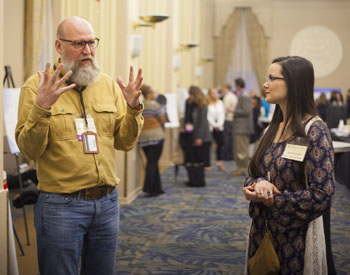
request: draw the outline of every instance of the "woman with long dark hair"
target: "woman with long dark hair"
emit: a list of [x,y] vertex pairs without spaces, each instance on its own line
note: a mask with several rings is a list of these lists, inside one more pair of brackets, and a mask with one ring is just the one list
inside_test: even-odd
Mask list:
[[[246,199],[250,201],[249,214],[252,219],[252,223],[249,236],[247,271],[250,272],[250,261],[255,254],[263,240],[267,231],[271,232],[273,246],[277,254],[280,265],[279,274],[314,274],[315,270],[321,270],[320,274],[327,273],[327,265],[325,261],[325,241],[321,216],[330,209],[332,196],[334,192],[334,155],[330,133],[325,123],[318,118],[313,96],[314,82],[314,72],[312,63],[302,57],[292,56],[276,58],[269,67],[267,80],[264,84],[267,102],[277,105],[271,123],[261,139],[258,147],[249,165],[249,175],[246,180],[243,190]],[[318,224],[316,235],[309,230],[310,222]],[[318,235],[317,241],[309,242],[309,238]]]

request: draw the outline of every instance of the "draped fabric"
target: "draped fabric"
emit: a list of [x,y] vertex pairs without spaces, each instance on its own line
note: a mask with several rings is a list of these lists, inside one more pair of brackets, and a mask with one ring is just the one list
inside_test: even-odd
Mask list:
[[24,59],[24,78],[26,79],[35,72],[38,71],[42,47],[42,39],[43,25],[46,6],[46,0],[25,0],[25,37],[24,42],[25,46]]
[[216,85],[221,85],[225,83],[226,77],[230,63],[232,58],[232,54],[234,49],[237,31],[240,25],[242,9],[235,9],[233,13],[230,16],[227,22],[224,26],[219,36],[215,40],[214,46],[215,56],[215,63],[214,70],[215,76],[214,80]]
[[259,84],[257,79],[252,60],[249,41],[248,36],[246,20],[246,8],[242,8],[240,24],[236,33],[235,42],[229,67],[226,74],[226,83],[230,83],[233,87],[235,84],[235,79],[240,77],[244,79],[246,84],[245,89],[256,92],[260,91],[261,84]]
[[[215,40],[215,85],[221,85],[227,81],[227,76],[230,71],[231,63],[234,62],[234,56],[240,56],[244,53],[234,53],[238,50],[242,50],[242,48],[235,47],[237,43],[237,36],[242,24],[241,20],[243,15],[244,19],[245,30],[247,34],[249,43],[249,47],[243,50],[248,50],[252,64],[253,69],[255,76],[251,77],[253,82],[255,77],[259,87],[264,83],[270,59],[269,54],[268,38],[263,27],[259,22],[257,17],[253,12],[251,8],[236,8],[222,29],[221,33]],[[251,80],[247,79],[247,84]],[[253,83],[251,88],[255,88]]]
[[268,40],[263,27],[259,22],[257,16],[253,12],[251,8],[246,8],[246,25],[249,42],[251,54],[251,57],[255,73],[259,84],[263,84],[266,79],[266,74],[268,67],[270,59],[269,57]]

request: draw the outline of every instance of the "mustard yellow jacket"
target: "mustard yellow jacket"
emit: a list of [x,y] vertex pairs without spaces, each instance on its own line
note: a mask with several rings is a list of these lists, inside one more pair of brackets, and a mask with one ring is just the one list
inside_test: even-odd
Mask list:
[[70,193],[82,189],[100,185],[116,186],[119,182],[116,171],[115,149],[126,151],[131,150],[137,142],[143,123],[142,110],[134,110],[128,107],[121,91],[112,78],[100,72],[97,81],[87,86],[83,93],[83,97],[87,114],[93,117],[97,130],[99,150],[99,154],[84,154],[82,141],[78,141],[74,119],[76,115],[82,114],[82,108],[78,92],[74,90],[69,90],[62,94],[58,100],[49,111],[40,108],[35,102],[38,86],[38,74],[31,76],[22,87],[19,103],[18,118],[15,135],[18,146],[22,154],[29,159],[36,160],[37,174],[39,182],[38,189],[48,192],[57,193]]

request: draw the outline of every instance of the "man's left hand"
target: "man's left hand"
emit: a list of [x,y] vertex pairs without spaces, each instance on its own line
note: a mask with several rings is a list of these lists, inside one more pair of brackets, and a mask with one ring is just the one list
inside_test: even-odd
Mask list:
[[129,83],[126,85],[124,85],[120,76],[117,77],[117,82],[123,93],[128,105],[132,108],[137,108],[139,105],[139,97],[141,93],[140,89],[142,82],[143,79],[142,74],[142,69],[139,69],[138,72],[136,79],[134,81],[134,75],[133,68],[131,65],[130,69],[129,78]]

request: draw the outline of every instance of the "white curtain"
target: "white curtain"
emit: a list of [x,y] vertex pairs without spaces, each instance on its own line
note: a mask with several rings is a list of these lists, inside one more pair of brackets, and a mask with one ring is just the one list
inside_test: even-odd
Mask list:
[[233,51],[231,63],[228,71],[226,77],[226,82],[231,84],[234,88],[234,80],[239,77],[241,77],[245,80],[246,84],[246,90],[252,91],[253,89],[259,96],[262,83],[258,83],[256,75],[253,69],[250,47],[248,38],[246,22],[246,9],[243,8],[241,18],[240,25],[238,29],[235,44]]

